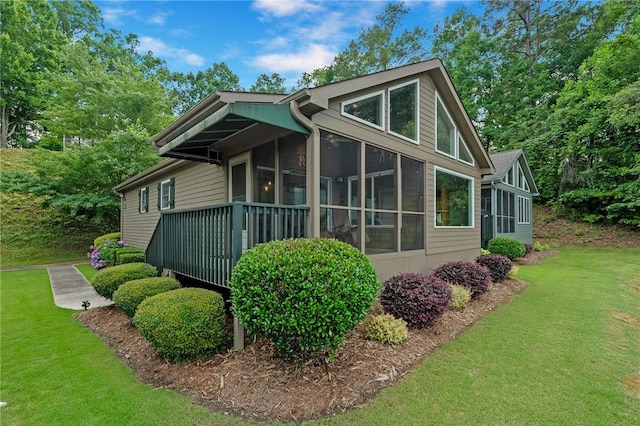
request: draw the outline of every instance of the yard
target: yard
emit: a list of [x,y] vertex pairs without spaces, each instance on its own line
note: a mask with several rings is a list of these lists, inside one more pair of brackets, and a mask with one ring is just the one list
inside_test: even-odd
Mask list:
[[[511,301],[478,321],[472,328],[430,355],[411,372],[364,407],[340,415],[319,420],[319,424],[635,424],[640,413],[640,249],[629,249],[564,247],[559,255],[534,266],[521,266],[518,277],[529,282],[530,287]],[[1,300],[2,376],[0,400],[7,403],[0,410],[2,424],[244,424],[243,420],[207,410],[179,394],[140,383],[98,337],[74,320],[74,312],[54,307],[46,270],[2,272]]]

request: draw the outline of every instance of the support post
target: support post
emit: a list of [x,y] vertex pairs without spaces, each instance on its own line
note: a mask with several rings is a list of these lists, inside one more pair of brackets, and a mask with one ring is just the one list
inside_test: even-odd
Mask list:
[[244,338],[245,334],[243,325],[241,325],[236,316],[233,320],[234,324],[234,335],[233,342],[234,342],[233,346],[235,350],[240,350],[244,349]]

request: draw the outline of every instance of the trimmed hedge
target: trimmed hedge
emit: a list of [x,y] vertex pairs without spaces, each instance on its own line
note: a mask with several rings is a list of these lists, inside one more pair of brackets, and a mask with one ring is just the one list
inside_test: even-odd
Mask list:
[[397,318],[401,318],[407,322],[410,327],[422,328],[432,325],[447,309],[451,300],[451,290],[448,283],[436,277],[413,273],[395,275],[384,282],[380,297],[380,301],[386,312]]
[[118,287],[126,282],[138,279],[154,277],[157,276],[157,268],[152,265],[144,263],[128,263],[130,264],[119,265],[104,269],[98,272],[91,281],[92,284],[98,294],[108,299],[113,299],[113,293],[119,288]]
[[475,263],[459,261],[445,263],[433,271],[433,275],[451,284],[456,284],[461,285],[470,289],[472,300],[486,292],[491,282],[491,277],[489,271],[486,267]]
[[139,306],[133,318],[133,323],[144,337],[151,343],[160,355],[173,362],[187,360],[209,356],[225,348],[229,335],[225,330],[226,319],[223,298],[219,293],[209,290],[198,288],[181,288],[152,296],[144,300]]
[[153,277],[134,280],[126,282],[119,287],[113,294],[113,300],[116,306],[131,318],[133,317],[137,308],[141,302],[147,298],[161,293],[180,288],[180,284],[176,279],[168,277]]
[[367,330],[365,337],[367,339],[376,341],[383,344],[398,345],[404,342],[408,336],[407,324],[404,320],[395,318],[391,315],[387,314],[373,316]]
[[94,246],[97,247],[101,246],[106,240],[108,240],[116,242],[120,241],[121,233],[119,232],[112,232],[114,233],[110,233],[99,236],[94,239]]
[[124,247],[113,251],[114,263],[116,265],[138,262],[144,262],[144,258],[145,254],[143,250],[138,249],[134,248]]
[[514,259],[523,257],[526,253],[525,245],[521,242],[512,238],[500,237],[496,237],[491,239],[488,243],[488,248],[491,253],[499,254],[507,257],[512,260]]
[[230,280],[232,308],[233,313],[250,333],[258,333],[274,342],[280,356],[292,360],[318,355],[331,358],[346,335],[364,318],[376,297],[380,287],[376,272],[368,258],[355,247],[334,239],[303,239],[272,241],[252,248],[243,254],[235,266]]
[[501,282],[506,279],[507,276],[513,265],[513,262],[508,257],[498,254],[492,253],[490,254],[482,255],[476,258],[476,263],[486,267],[490,271],[491,280],[495,283]]

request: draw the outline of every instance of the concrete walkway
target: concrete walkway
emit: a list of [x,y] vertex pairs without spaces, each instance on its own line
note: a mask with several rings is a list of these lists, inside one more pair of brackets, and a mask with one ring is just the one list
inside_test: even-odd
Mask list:
[[69,309],[80,310],[84,309],[83,305],[83,301],[89,301],[89,308],[92,308],[111,305],[113,302],[98,295],[90,283],[73,265],[57,265],[47,267],[52,288],[55,304],[60,307]]

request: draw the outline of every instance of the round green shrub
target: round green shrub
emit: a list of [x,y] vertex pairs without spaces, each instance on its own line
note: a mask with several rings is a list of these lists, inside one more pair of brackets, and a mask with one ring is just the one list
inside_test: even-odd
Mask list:
[[118,287],[128,281],[145,278],[155,277],[158,273],[156,266],[145,263],[128,263],[130,264],[119,265],[104,269],[98,272],[91,281],[92,284],[98,294],[108,299],[113,299],[113,293],[119,288]]
[[501,282],[506,278],[514,263],[508,257],[498,254],[492,253],[479,256],[476,260],[476,263],[486,267],[489,270],[492,282],[496,283]]
[[94,246],[97,247],[101,246],[106,240],[114,241],[115,242],[120,241],[120,236],[121,236],[120,232],[112,232],[114,233],[110,233],[99,236],[94,239]]
[[384,282],[380,297],[380,301],[386,312],[397,318],[401,318],[407,322],[410,327],[421,328],[432,325],[448,308],[451,298],[451,291],[449,285],[444,281],[436,277],[413,273],[395,275]]
[[160,355],[173,362],[187,360],[209,356],[225,347],[228,335],[225,331],[225,325],[226,321],[223,298],[219,293],[209,290],[198,288],[181,288],[152,296],[146,299],[139,305],[133,318],[133,323],[144,337],[151,343]]
[[306,239],[274,241],[259,245],[245,252],[234,267],[230,281],[232,308],[233,313],[249,332],[258,333],[274,342],[280,356],[292,360],[318,355],[332,356],[344,338],[366,315],[376,297],[380,287],[376,272],[368,258],[355,247],[334,239]]
[[499,254],[507,257],[512,260],[518,258],[523,257],[526,252],[525,245],[521,242],[517,240],[511,238],[501,237],[495,237],[490,240],[488,244],[488,248],[491,253]]
[[115,305],[131,318],[133,317],[137,308],[141,302],[147,298],[161,293],[180,288],[180,284],[176,279],[168,277],[153,277],[134,280],[126,282],[113,292],[113,300]]
[[365,334],[365,339],[373,340],[383,344],[399,345],[405,341],[408,335],[407,323],[401,319],[397,319],[391,315],[387,314],[373,316]]
[[471,290],[466,287],[455,284],[451,285],[452,296],[450,304],[450,309],[453,310],[458,311],[463,309],[467,306],[471,299]]
[[434,275],[448,283],[461,285],[470,289],[472,300],[486,292],[491,282],[491,277],[489,271],[486,267],[475,263],[459,261],[455,261],[446,263],[440,266],[433,271]]

